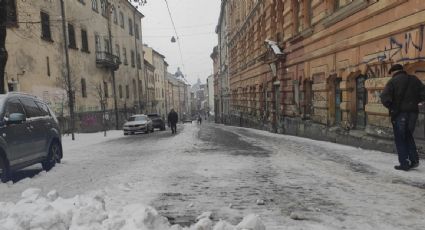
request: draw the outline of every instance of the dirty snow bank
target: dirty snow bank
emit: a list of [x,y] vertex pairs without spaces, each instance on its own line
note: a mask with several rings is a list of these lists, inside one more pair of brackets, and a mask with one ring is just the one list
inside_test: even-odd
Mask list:
[[202,214],[198,219],[198,222],[189,228],[184,228],[177,225],[172,226],[165,217],[159,215],[157,211],[151,207],[138,204],[131,204],[116,210],[108,210],[106,203],[107,198],[104,192],[100,191],[92,192],[85,195],[78,196],[68,199],[61,198],[55,190],[50,192],[45,196],[41,196],[41,189],[31,188],[24,191],[21,195],[22,199],[16,203],[8,202],[0,202],[0,229],[5,230],[27,230],[31,229],[44,230],[64,230],[68,229],[73,230],[131,230],[135,229],[146,230],[238,230],[246,229],[255,230],[265,230],[265,226],[257,215],[250,215],[244,218],[241,223],[236,226],[221,220],[216,224],[210,219],[211,215]]

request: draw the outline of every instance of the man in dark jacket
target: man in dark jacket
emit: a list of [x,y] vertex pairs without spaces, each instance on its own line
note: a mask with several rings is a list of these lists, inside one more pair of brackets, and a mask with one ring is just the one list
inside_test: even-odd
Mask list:
[[394,137],[400,165],[395,166],[395,169],[407,171],[418,166],[419,164],[419,159],[415,142],[413,136],[413,134],[419,110],[418,105],[423,99],[424,87],[423,83],[415,76],[406,74],[402,65],[396,64],[391,67],[389,73],[393,75],[392,79],[387,83],[380,97],[383,105],[389,109],[391,120],[393,127]]
[[178,121],[178,115],[173,108],[172,110],[171,108],[171,111],[168,116],[168,120],[169,124],[171,127],[172,133],[174,134],[178,131],[175,129],[177,129],[176,125]]

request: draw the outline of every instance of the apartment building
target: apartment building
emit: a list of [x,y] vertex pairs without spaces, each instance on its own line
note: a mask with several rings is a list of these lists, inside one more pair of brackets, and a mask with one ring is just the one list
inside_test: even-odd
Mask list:
[[[6,44],[9,54],[9,59],[6,65],[6,73],[5,80],[9,91],[21,91],[36,95],[47,102],[59,117],[66,119],[69,115],[67,89],[71,88],[77,116],[76,128],[82,131],[94,131],[100,128],[103,115],[99,113],[103,103],[108,111],[106,115],[111,126],[115,126],[116,120],[120,123],[130,114],[139,111],[143,104],[143,64],[141,57],[143,44],[141,32],[142,14],[126,0],[71,0],[64,2],[65,28],[62,24],[62,15],[60,1],[14,1],[16,8],[16,24],[8,28]],[[69,69],[71,87],[65,81]],[[65,49],[67,49],[70,64],[66,65],[66,56]],[[118,113],[114,112],[115,106]],[[115,119],[117,113],[119,119]]]
[[[245,1],[223,0],[229,11],[228,32],[228,55],[231,95],[231,111],[232,123],[279,132],[390,151],[393,146],[387,141],[393,134],[387,110],[380,104],[379,97],[380,93],[390,77],[388,73],[390,66],[396,63],[403,64],[408,71],[425,81],[424,25],[425,6],[421,0],[302,0],[298,1],[286,0],[249,0]],[[424,130],[424,115],[421,111],[417,130]],[[417,131],[415,135],[418,142],[425,140],[424,132]]]

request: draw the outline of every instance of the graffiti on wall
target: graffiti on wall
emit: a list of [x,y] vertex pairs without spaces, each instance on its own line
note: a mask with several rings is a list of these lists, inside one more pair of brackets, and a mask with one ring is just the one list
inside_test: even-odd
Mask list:
[[84,127],[88,127],[95,126],[97,123],[97,119],[95,115],[93,114],[88,114],[83,116],[82,115],[81,121],[81,125]]
[[[418,53],[422,52],[424,47],[425,40],[424,39],[424,25],[420,25],[418,33],[419,33],[419,40],[417,44],[415,42],[413,38],[413,32],[408,32],[404,34],[404,38],[402,40],[398,40],[393,36],[388,39],[389,44],[385,46],[383,51],[381,52],[374,58],[367,60],[369,62],[376,60],[381,62],[390,61],[400,62],[404,61],[425,60],[425,56],[408,57],[409,52],[414,52],[418,51]],[[394,59],[397,55],[399,58],[395,60]]]
[[387,76],[388,71],[392,63],[397,62],[410,61],[425,60],[425,56],[421,56],[421,53],[424,49],[425,38],[424,35],[424,27],[422,24],[417,31],[419,37],[417,42],[414,41],[415,32],[410,31],[405,33],[402,39],[392,36],[388,38],[388,43],[384,46],[383,50],[373,54],[368,55],[363,58],[363,62],[358,65],[367,64],[367,74],[369,78],[382,77]]

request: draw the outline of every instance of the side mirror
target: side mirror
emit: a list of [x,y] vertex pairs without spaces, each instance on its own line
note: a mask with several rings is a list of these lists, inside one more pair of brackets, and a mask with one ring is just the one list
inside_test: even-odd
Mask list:
[[20,124],[27,120],[26,119],[25,115],[21,113],[13,113],[9,115],[7,122],[7,124]]

